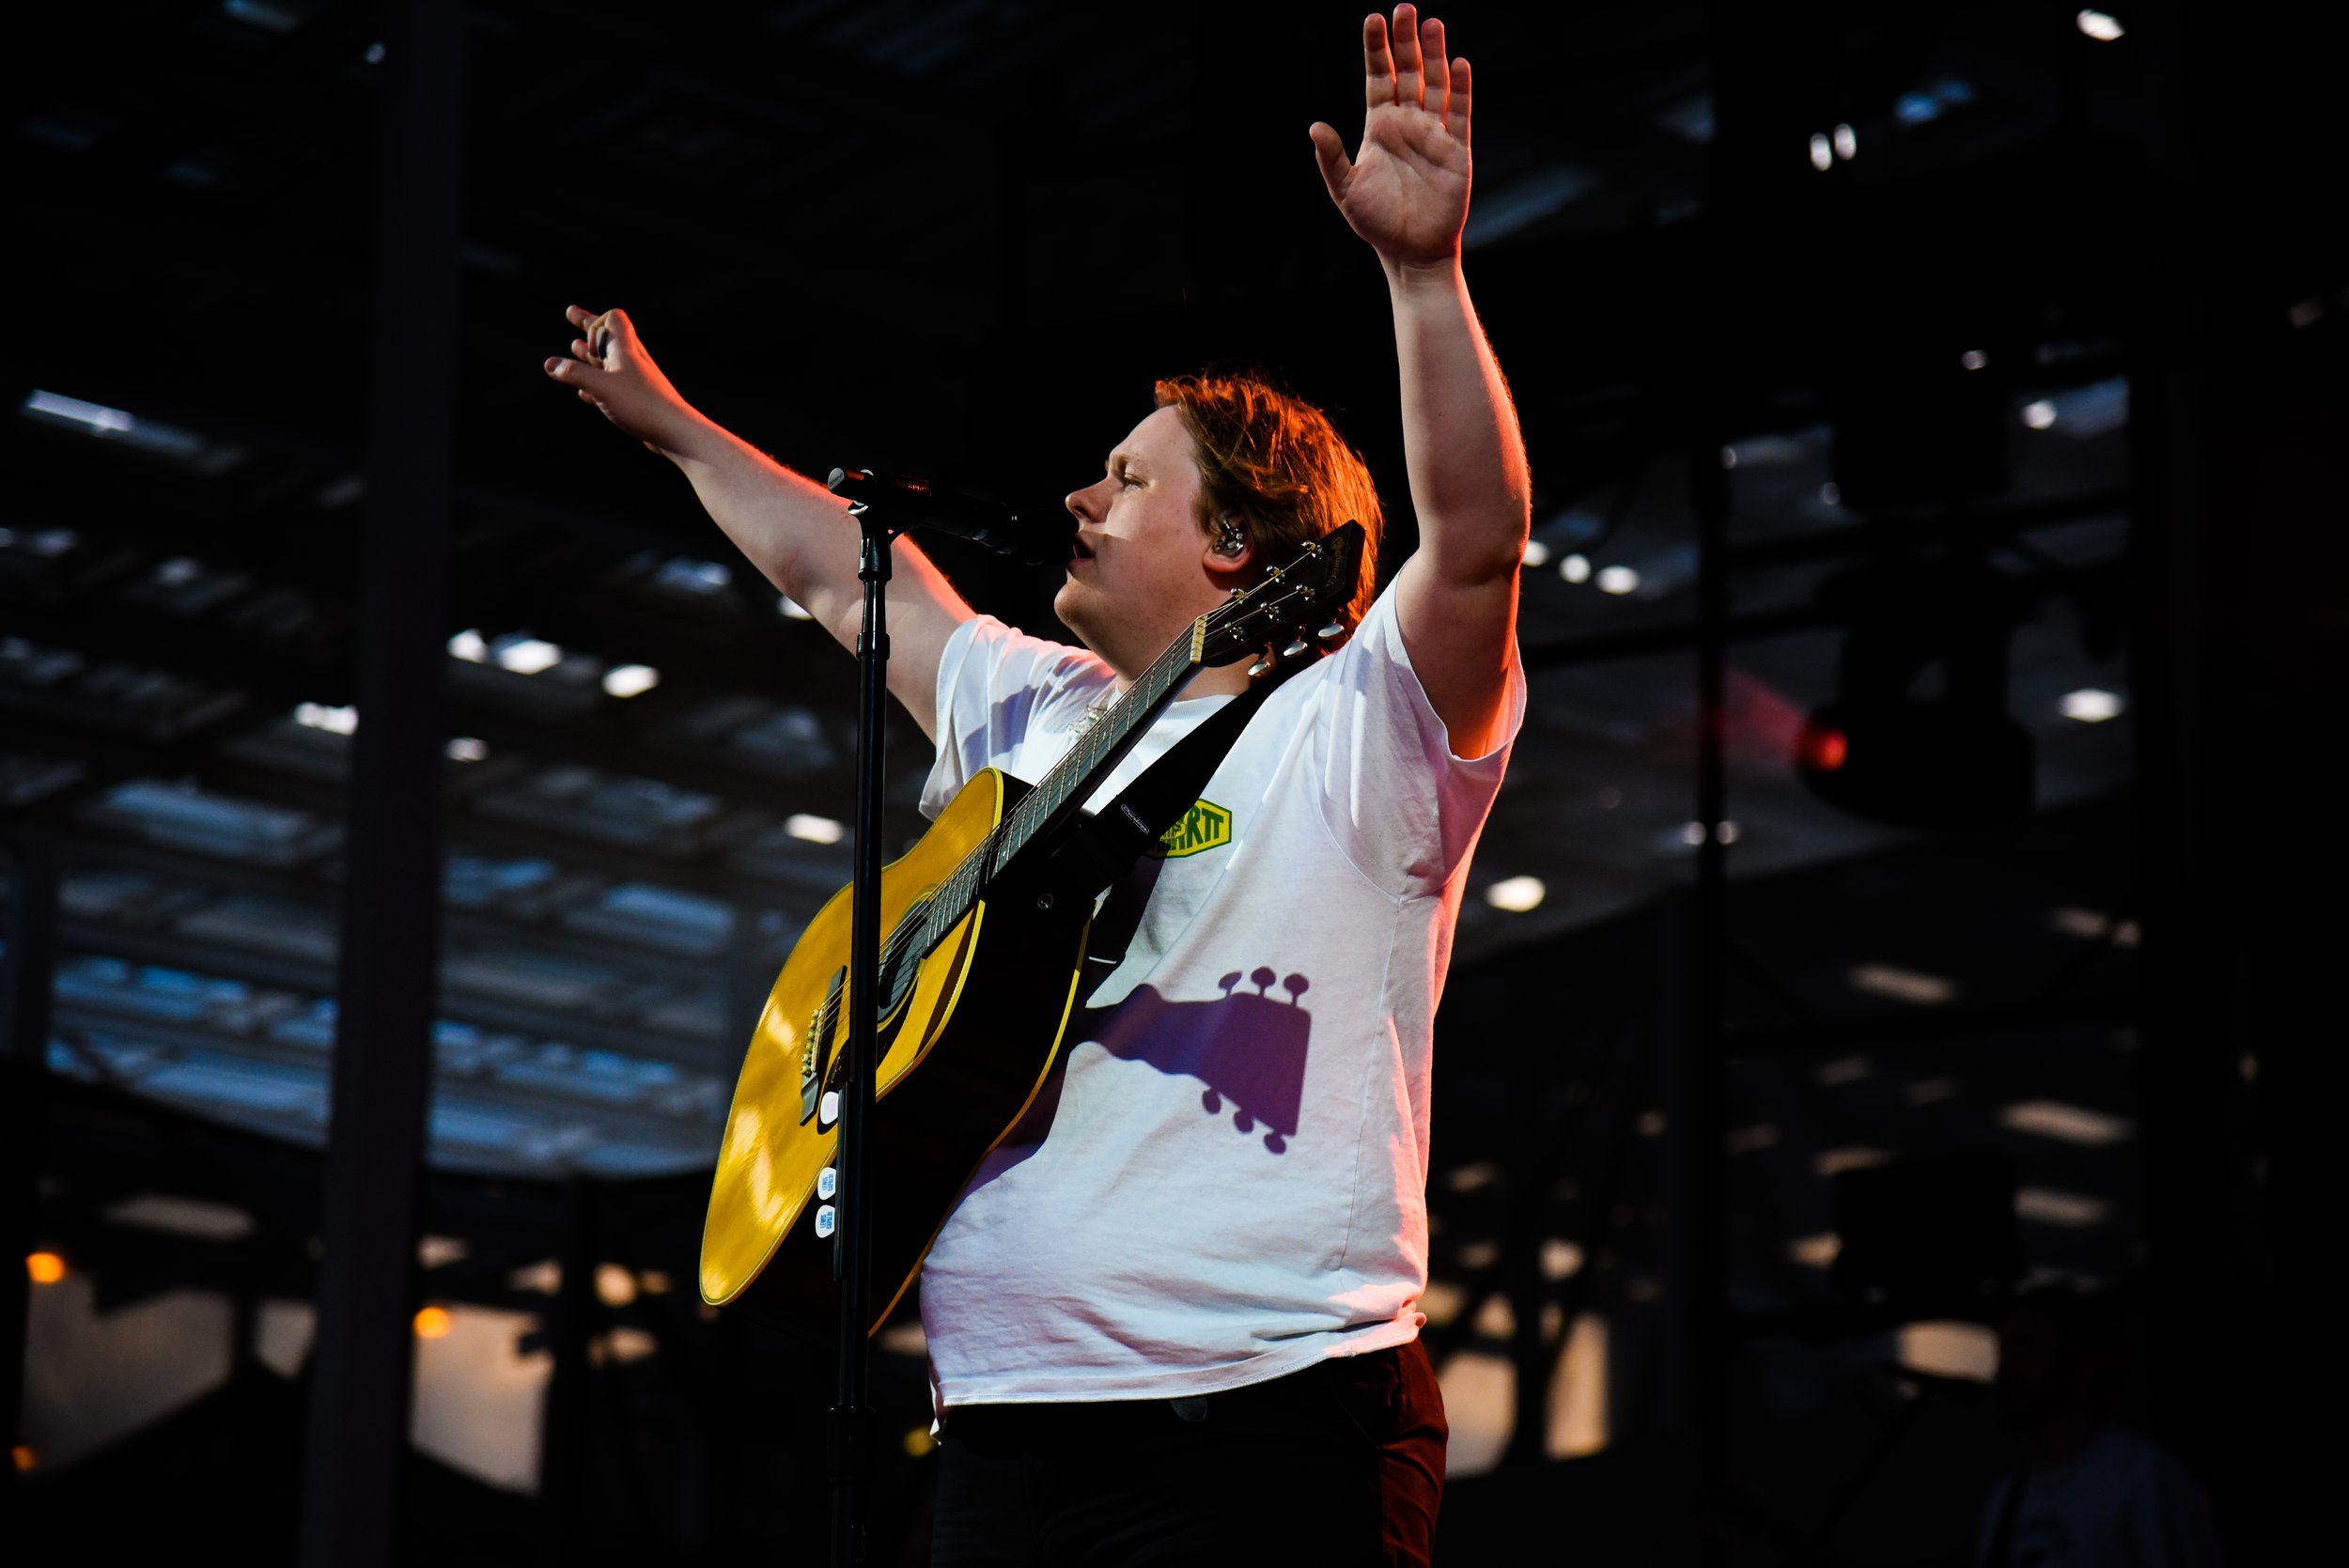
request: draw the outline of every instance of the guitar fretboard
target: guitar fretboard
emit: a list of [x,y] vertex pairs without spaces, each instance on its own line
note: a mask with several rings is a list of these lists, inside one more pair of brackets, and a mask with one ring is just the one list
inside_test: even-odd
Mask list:
[[1186,635],[1179,637],[1080,736],[1068,751],[939,888],[914,935],[913,951],[927,952],[973,908],[991,875],[1081,804],[1082,797],[1126,753],[1204,660],[1206,619],[1202,617]]

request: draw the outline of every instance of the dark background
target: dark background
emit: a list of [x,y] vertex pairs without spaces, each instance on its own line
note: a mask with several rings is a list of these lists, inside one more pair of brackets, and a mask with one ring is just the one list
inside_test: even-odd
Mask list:
[[[15,1534],[42,1561],[221,1540],[253,1561],[711,1560],[822,1549],[824,1354],[696,1306],[691,1284],[708,1169],[748,1023],[801,924],[848,874],[852,666],[732,552],[677,474],[541,376],[569,304],[624,307],[689,399],[791,465],[897,468],[1041,509],[1092,475],[1166,372],[1253,365],[1325,405],[1369,458],[1390,511],[1389,573],[1412,546],[1383,282],[1320,189],[1304,127],[1359,128],[1359,11],[1322,4],[380,5],[238,0],[56,8],[22,22],[9,139],[8,514],[0,524],[0,820],[8,859],[5,1224],[29,1272],[1,1292]],[[2299,1561],[2338,1528],[2341,827],[2319,749],[2341,731],[2344,260],[2333,41],[2308,19],[2166,0],[2095,40],[2067,6],[1771,2],[1443,8],[1479,86],[1468,275],[1523,418],[1537,494],[1519,625],[1532,706],[1474,870],[1439,1032],[1430,1335],[1455,1425],[1442,1561],[1968,1562],[1986,1490],[2018,1457],[1985,1391],[2002,1289],[2052,1279],[2115,1293],[2136,1350],[2124,1412],[2195,1468],[2234,1562]],[[1821,799],[1796,766],[1805,715],[1903,675],[1932,697],[1996,670],[1989,709],[2028,738],[2027,801],[1964,776],[1997,742],[1951,740],[1937,777],[1966,820],[1918,823],[1919,781],[1857,812]],[[920,1561],[928,1464],[918,1319],[879,1341],[878,1556]],[[933,552],[978,607],[1047,633],[1051,579],[949,542]],[[1935,1226],[1958,1171],[1988,1172],[2013,1200],[1979,1246]],[[892,732],[892,838],[910,838],[926,747]],[[1870,1296],[1870,1268],[1906,1247],[1935,1266]],[[1863,1246],[1872,1172],[1897,1223]]]

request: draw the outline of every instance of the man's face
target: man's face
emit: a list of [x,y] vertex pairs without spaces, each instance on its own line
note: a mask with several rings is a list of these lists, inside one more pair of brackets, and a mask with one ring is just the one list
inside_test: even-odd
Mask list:
[[1144,418],[1110,455],[1101,480],[1067,495],[1066,504],[1079,524],[1072,560],[1053,603],[1056,614],[1121,675],[1136,675],[1159,655],[1182,627],[1219,602],[1237,579],[1245,558],[1218,556],[1201,521],[1202,489],[1193,443],[1177,410],[1162,407]]

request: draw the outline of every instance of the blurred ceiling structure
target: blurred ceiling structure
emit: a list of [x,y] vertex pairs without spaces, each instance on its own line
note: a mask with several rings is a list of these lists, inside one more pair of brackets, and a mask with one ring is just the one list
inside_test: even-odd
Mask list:
[[[1039,505],[1082,481],[1169,370],[1254,363],[1327,404],[1371,458],[1393,519],[1388,571],[1410,546],[1389,331],[1376,267],[1326,206],[1302,131],[1316,116],[1352,132],[1354,9],[1319,4],[1198,14],[1174,29],[1143,8],[900,1],[654,9],[506,2],[470,9],[459,523],[449,647],[446,927],[432,1156],[456,1170],[625,1175],[704,1167],[766,978],[817,904],[848,877],[852,666],[724,544],[672,474],[543,380],[566,304],[626,305],[675,381],[709,414],[801,469],[879,463]],[[2130,136],[2131,70],[2020,7],[1826,9],[1800,41],[1836,64],[1783,86],[1831,152],[1788,140],[1782,250],[1724,257],[1707,223],[1718,42],[1704,7],[1599,5],[1448,11],[1455,45],[1478,60],[1478,175],[1469,275],[1519,401],[1540,491],[1520,624],[1532,703],[1459,929],[1460,962],[1496,961],[1652,902],[1688,876],[1695,694],[1692,469],[1726,464],[1734,500],[1730,786],[1737,878],[1806,874],[1922,841],[1827,810],[1805,793],[1788,758],[1799,715],[1832,692],[1843,619],[1820,591],[1842,564],[1967,531],[2034,598],[2012,647],[2012,711],[2036,737],[2043,811],[2110,800],[2131,777],[2131,731],[2117,650],[2093,623],[2128,540],[2127,381],[2116,334],[2119,236],[2076,193],[2108,140]],[[315,0],[207,2],[47,13],[49,71],[26,89],[9,151],[37,303],[15,327],[9,439],[20,498],[0,536],[0,807],[60,835],[62,927],[52,1065],[303,1141],[322,1137],[351,702],[366,318],[372,85],[382,53],[366,8]],[[1844,507],[1820,327],[1904,311],[1995,389],[2004,483],[1964,506]],[[1891,939],[1813,907],[1825,1009],[1930,1008],[1851,977],[1898,970]],[[2059,964],[2127,890],[2088,886],[1975,934],[2025,966]],[[1048,633],[1050,582],[948,543],[933,551],[981,608]],[[892,735],[894,832],[909,839],[926,747],[907,724]]]

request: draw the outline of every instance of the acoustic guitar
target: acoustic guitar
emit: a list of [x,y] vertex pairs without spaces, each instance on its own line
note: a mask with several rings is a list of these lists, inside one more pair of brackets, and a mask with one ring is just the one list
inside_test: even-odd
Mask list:
[[[1318,658],[1346,630],[1335,615],[1355,590],[1363,530],[1350,521],[1191,624],[1033,786],[993,768],[969,781],[914,846],[881,874],[877,1096],[867,1133],[871,1281],[877,1330],[913,1280],[939,1229],[978,1166],[1032,1104],[1054,1065],[1075,998],[1096,902],[1107,880],[1064,850],[1081,808],[1197,671],[1256,655],[1249,674],[1267,680]],[[836,893],[807,926],[775,980],[740,1070],[711,1190],[698,1275],[704,1301],[741,1308],[790,1330],[823,1337],[817,1305],[829,1300],[851,923],[852,885]]]

